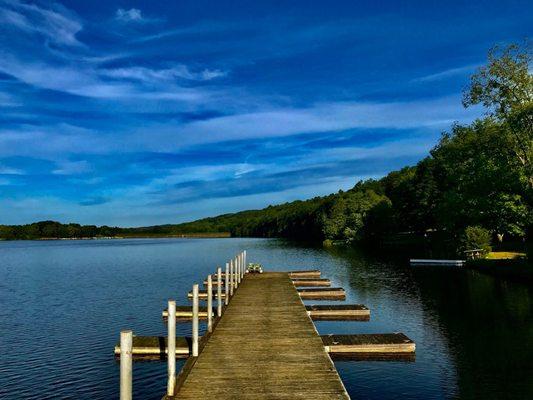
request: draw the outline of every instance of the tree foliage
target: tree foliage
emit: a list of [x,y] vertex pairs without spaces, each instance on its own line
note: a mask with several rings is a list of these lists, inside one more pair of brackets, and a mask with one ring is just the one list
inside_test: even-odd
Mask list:
[[526,175],[526,180],[529,190],[533,190],[533,76],[530,72],[532,68],[532,57],[530,47],[526,44],[525,49],[514,44],[502,49],[495,47],[489,51],[488,64],[480,68],[477,73],[472,76],[470,87],[464,92],[463,103],[466,107],[477,104],[483,104],[490,115],[502,123],[506,123],[509,129],[503,131],[509,138],[510,147],[520,162]]
[[466,250],[482,250],[486,254],[491,251],[491,236],[490,232],[486,229],[482,227],[478,226],[469,226],[464,230],[463,241],[463,248]]

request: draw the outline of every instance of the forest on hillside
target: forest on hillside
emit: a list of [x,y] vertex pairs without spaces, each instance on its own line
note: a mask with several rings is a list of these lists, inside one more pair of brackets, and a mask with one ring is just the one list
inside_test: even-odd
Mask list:
[[416,165],[392,172],[378,180],[359,181],[352,189],[321,197],[271,206],[261,210],[252,210],[218,216],[181,224],[134,228],[83,226],[75,224],[64,225],[51,221],[19,226],[0,226],[0,239],[26,239],[44,237],[72,237],[156,235],[174,235],[198,233],[231,232],[232,236],[280,237],[327,243],[342,242],[364,242],[376,245],[409,242],[416,246],[429,238],[452,251],[475,247],[485,248],[492,243],[525,242],[532,237],[533,165],[533,77],[531,73],[531,49],[513,45],[503,49],[494,48],[489,54],[487,65],[481,68],[472,76],[470,86],[465,90],[463,101],[465,107],[480,104],[487,110],[486,116],[468,125],[455,125],[443,135],[430,154]]

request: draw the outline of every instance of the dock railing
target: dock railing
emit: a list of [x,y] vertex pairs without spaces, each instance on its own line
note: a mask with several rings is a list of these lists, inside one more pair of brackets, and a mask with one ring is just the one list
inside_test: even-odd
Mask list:
[[[211,333],[215,325],[222,316],[225,308],[235,293],[245,274],[246,251],[242,251],[226,264],[224,278],[224,286],[222,284],[222,268],[217,266],[216,275],[216,299],[217,305],[216,318],[214,318],[213,307],[213,277],[210,273],[207,278],[207,292],[206,296],[207,308],[207,333]],[[133,330],[123,330],[120,334],[120,400],[132,400],[133,372]],[[175,395],[177,378],[176,371],[176,300],[168,299],[167,318],[167,341],[166,350],[168,378],[167,383],[167,396]],[[200,351],[199,322],[199,284],[195,283],[192,288],[192,326],[191,357],[198,357]]]

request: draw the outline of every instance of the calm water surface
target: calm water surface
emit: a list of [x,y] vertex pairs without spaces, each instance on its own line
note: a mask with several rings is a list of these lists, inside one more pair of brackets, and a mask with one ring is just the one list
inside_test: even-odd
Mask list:
[[[130,328],[138,335],[165,335],[165,327],[160,316],[168,298],[176,298],[180,304],[187,304],[186,294],[193,282],[198,282],[241,249],[247,249],[250,261],[261,262],[269,271],[319,267],[332,284],[347,289],[347,303],[363,303],[371,309],[371,322],[317,322],[319,333],[381,333],[401,331],[417,342],[416,362],[335,362],[351,399],[533,399],[533,291],[530,286],[499,280],[471,271],[436,268],[412,268],[390,262],[379,261],[351,250],[328,251],[297,246],[278,240],[244,239],[137,239],[100,241],[0,242],[0,399],[38,399],[109,399],[118,397],[119,371],[113,356],[113,349],[121,329]],[[142,362],[134,365],[134,397],[138,399],[160,399],[165,390],[166,364],[159,362]],[[178,335],[190,335],[190,324],[178,324]]]

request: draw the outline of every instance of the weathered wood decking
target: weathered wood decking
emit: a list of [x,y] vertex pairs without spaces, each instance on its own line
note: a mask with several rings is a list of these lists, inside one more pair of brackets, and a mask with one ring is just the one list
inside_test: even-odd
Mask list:
[[[306,305],[306,309],[308,314],[312,320],[349,320],[368,321],[370,318],[370,311],[366,306],[359,304],[351,304],[333,305]],[[188,322],[192,320],[192,306],[176,306],[176,316],[177,322]],[[207,307],[199,307],[199,319],[203,320],[207,319]],[[162,313],[163,319],[167,319],[168,315],[167,308]],[[211,314],[214,316],[216,310]]]
[[329,356],[326,352],[321,338],[317,333],[297,290],[292,283],[288,273],[271,272],[258,275],[247,275],[232,298],[213,332],[203,344],[199,357],[189,359],[179,376],[176,395],[168,398],[187,399],[350,399]]

